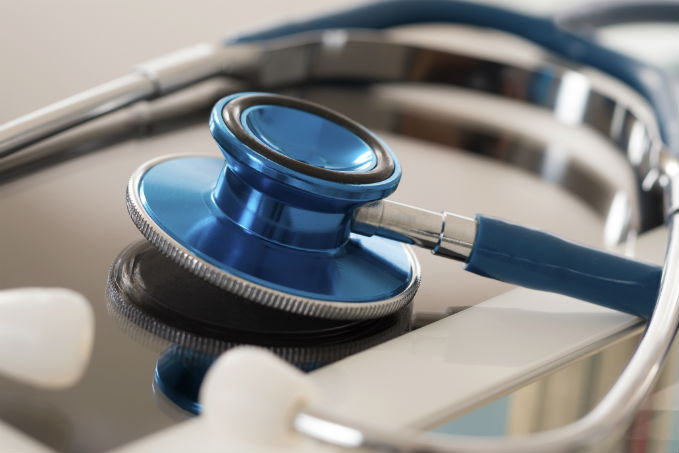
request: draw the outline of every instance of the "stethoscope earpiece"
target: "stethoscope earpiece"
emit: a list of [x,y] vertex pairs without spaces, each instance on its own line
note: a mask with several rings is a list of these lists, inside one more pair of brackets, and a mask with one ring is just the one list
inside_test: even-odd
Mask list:
[[127,192],[128,209],[135,224],[145,236],[165,254],[196,275],[234,294],[264,305],[298,314],[335,319],[361,319],[379,317],[397,311],[412,299],[421,279],[419,265],[410,247],[382,238],[354,235],[350,229],[354,211],[358,206],[384,198],[396,190],[401,174],[398,160],[384,143],[368,130],[340,114],[314,103],[279,95],[256,93],[244,93],[225,97],[213,107],[209,128],[227,160],[190,156],[163,157],[145,164],[132,175]]

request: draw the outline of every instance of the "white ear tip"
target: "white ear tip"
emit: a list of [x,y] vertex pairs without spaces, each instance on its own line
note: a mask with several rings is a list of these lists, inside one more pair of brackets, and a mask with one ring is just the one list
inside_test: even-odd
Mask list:
[[314,382],[302,372],[265,349],[250,347],[240,347],[231,350],[221,356],[210,368],[203,382],[200,392],[200,400],[203,406],[202,413],[207,423],[212,425],[214,433],[233,441],[237,439],[244,442],[284,447],[294,442],[298,437],[292,429],[292,421],[296,412],[313,401],[318,393]]
[[94,339],[94,316],[90,305],[85,297],[74,291],[62,288],[20,288],[0,291],[0,373],[43,387],[60,388],[72,385],[80,379],[88,364]]

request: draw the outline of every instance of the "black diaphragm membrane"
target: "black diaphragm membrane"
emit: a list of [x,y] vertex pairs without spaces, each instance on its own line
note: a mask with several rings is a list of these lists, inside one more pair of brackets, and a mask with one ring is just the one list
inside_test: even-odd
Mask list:
[[388,340],[409,330],[413,304],[409,303],[396,312],[383,317],[365,320],[335,320],[299,315],[258,304],[223,290],[203,280],[165,256],[147,241],[142,240],[127,247],[115,260],[110,270],[107,288],[109,313],[126,333],[142,344],[162,353],[157,363],[154,388],[161,391],[167,399],[189,413],[197,413],[200,408],[196,400],[202,377],[211,363],[219,354],[232,347],[240,345],[254,345],[266,348],[306,372]]

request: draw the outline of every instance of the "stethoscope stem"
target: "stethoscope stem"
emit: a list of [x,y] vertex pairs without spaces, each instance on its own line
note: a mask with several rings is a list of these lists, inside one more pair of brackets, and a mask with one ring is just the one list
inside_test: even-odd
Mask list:
[[382,200],[357,208],[351,230],[360,234],[380,236],[429,249],[432,253],[465,262],[465,269],[480,275],[530,288],[559,293],[646,318],[651,317],[660,285],[662,267],[640,262],[575,243],[542,231],[479,215],[474,219],[445,212],[438,213],[386,200]]
[[477,223],[474,219],[446,212],[436,212],[388,200],[382,200],[359,207],[355,212],[351,231],[368,236],[377,235],[428,249],[437,254],[460,261],[466,261],[471,253],[477,228]]

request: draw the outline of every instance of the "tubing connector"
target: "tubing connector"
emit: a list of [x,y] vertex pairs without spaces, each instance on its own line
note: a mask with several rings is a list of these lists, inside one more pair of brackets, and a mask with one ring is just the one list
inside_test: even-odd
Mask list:
[[439,213],[387,200],[382,200],[361,206],[355,212],[351,231],[368,236],[377,235],[428,249],[433,253],[460,261],[466,261],[471,253],[477,228],[477,223],[474,219],[446,212]]

